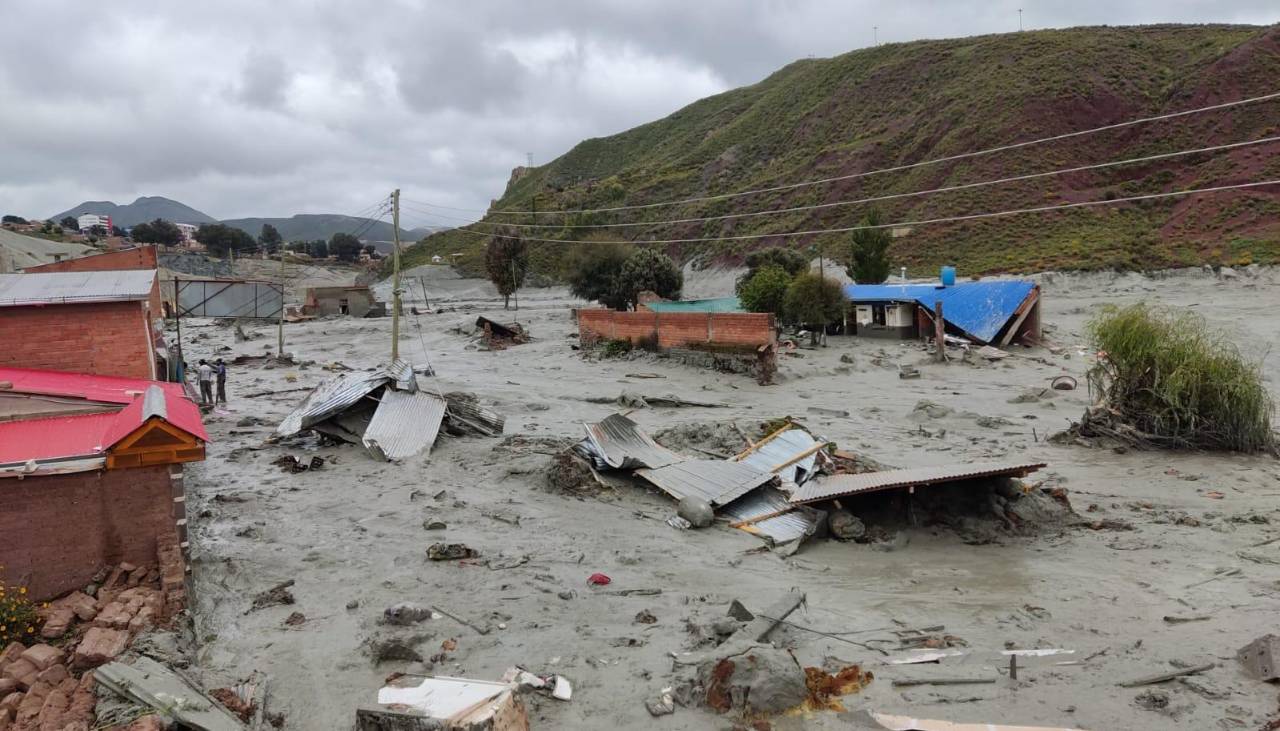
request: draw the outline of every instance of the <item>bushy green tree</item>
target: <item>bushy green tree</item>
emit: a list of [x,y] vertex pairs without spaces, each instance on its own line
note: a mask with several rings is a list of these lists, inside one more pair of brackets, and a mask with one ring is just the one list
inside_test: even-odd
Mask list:
[[759,269],[749,279],[745,281],[739,291],[739,296],[742,306],[750,312],[773,313],[781,320],[785,311],[784,306],[787,290],[794,277],[780,266],[769,265]]
[[71,216],[64,216],[59,222],[60,226],[65,229],[74,230],[78,230],[78,222],[76,218]]
[[805,273],[796,277],[788,287],[784,301],[784,310],[789,321],[801,325],[806,325],[816,329],[811,331],[811,344],[818,345],[822,328],[842,318],[846,304],[841,284],[835,280],[823,277],[815,273]]
[[738,279],[735,285],[736,292],[740,295],[747,282],[760,270],[766,267],[777,267],[784,270],[791,278],[809,269],[810,261],[806,255],[799,251],[782,247],[771,247],[751,252],[747,255],[744,262],[748,271]]
[[183,237],[180,229],[174,223],[158,218],[150,222],[145,222],[135,225],[132,229],[130,235],[133,240],[140,243],[158,244],[168,246],[175,246],[181,243]]
[[510,297],[522,286],[529,266],[528,247],[515,228],[504,228],[499,235],[494,236],[487,245],[485,253],[485,266],[488,277],[497,289],[500,295],[504,297],[504,309],[509,307]]
[[332,235],[328,243],[328,253],[341,261],[354,262],[358,257],[362,245],[357,237],[349,233],[340,232]]
[[878,284],[884,282],[889,276],[891,269],[888,253],[888,249],[891,242],[891,232],[886,228],[871,228],[882,225],[879,211],[872,209],[860,224],[869,228],[859,228],[852,232],[846,272],[853,281],[860,284]]
[[258,244],[253,237],[241,229],[224,225],[220,223],[207,223],[200,225],[195,234],[195,239],[206,248],[209,254],[218,257],[225,257],[232,252],[244,252],[253,251]]
[[596,301],[615,310],[625,310],[628,305],[620,280],[621,269],[634,249],[623,242],[601,240],[581,243],[571,254],[565,271],[571,294],[584,300]]
[[282,236],[274,226],[268,223],[264,223],[259,234],[258,241],[263,250],[270,254],[273,254],[278,251],[283,241]]
[[18,224],[27,224],[28,220],[20,216],[12,214],[6,214],[0,219],[3,223]]
[[306,244],[306,251],[312,258],[321,259],[327,258],[330,254],[328,242],[322,239],[317,239]]
[[671,258],[655,249],[641,248],[631,254],[623,264],[619,277],[619,285],[629,307],[633,309],[637,306],[639,294],[644,291],[651,291],[666,299],[679,299],[683,284],[683,276],[680,269]]

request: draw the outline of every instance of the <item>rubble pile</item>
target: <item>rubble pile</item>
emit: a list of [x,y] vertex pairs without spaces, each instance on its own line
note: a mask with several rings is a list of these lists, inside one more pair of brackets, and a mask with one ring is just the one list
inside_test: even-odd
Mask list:
[[[147,567],[124,563],[101,570],[90,585],[45,604],[39,610],[41,622],[38,634],[42,642],[25,645],[14,641],[0,652],[0,731],[83,731],[99,727],[94,717],[97,700],[93,670],[118,658],[142,632],[168,624],[185,605],[184,568],[177,548],[161,549],[159,563]],[[132,731],[162,727],[139,717],[126,726]]]

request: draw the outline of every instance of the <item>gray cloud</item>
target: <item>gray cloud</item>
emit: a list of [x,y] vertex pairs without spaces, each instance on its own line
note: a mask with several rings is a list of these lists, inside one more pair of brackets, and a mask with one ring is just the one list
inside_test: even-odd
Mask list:
[[[49,32],[84,27],[87,6],[77,0],[8,0],[4,15],[9,32],[0,48],[0,211],[40,216],[89,198],[129,202],[139,195],[169,195],[218,217],[359,211],[398,185],[407,198],[469,208],[485,208],[529,152],[544,163],[584,138],[608,135],[667,114],[698,98],[757,80],[799,57],[836,55],[871,43],[875,26],[881,43],[1017,30],[1017,3],[910,0],[889,4],[857,0],[645,0],[438,3],[421,1],[350,3],[337,0],[223,0],[217,3],[168,3],[157,0],[119,0],[108,13],[93,13],[92,33],[76,31],[74,42],[49,42]],[[1025,8],[1026,28],[1162,22],[1275,23],[1280,16],[1273,0],[1140,0],[1124,3],[1086,0]],[[408,215],[409,224],[428,222],[423,215]]]

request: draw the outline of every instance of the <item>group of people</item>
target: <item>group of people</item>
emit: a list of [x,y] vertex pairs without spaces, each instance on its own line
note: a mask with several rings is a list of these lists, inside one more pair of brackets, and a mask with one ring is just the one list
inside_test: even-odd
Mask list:
[[213,364],[209,364],[205,359],[200,359],[197,371],[200,394],[200,400],[202,404],[208,404],[215,403],[215,396],[213,390],[213,385],[216,380],[216,403],[227,403],[226,390],[227,369],[223,359],[219,358]]

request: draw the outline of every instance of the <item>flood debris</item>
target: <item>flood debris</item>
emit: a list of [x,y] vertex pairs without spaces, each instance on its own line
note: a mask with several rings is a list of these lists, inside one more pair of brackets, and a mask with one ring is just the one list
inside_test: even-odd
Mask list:
[[462,543],[447,543],[439,542],[430,545],[427,549],[427,557],[433,561],[454,560],[475,558],[480,556],[480,552]]
[[1259,637],[1240,649],[1237,654],[1238,659],[1250,675],[1260,680],[1269,682],[1280,679],[1280,636],[1273,634],[1269,634]]
[[430,677],[404,675],[393,679],[376,694],[376,705],[356,710],[356,731],[386,731],[390,729],[437,729],[441,731],[528,731],[529,723],[526,709],[513,682],[477,680],[442,676]]
[[961,723],[943,720],[922,719],[904,716],[871,712],[863,712],[862,716],[871,723],[875,724],[871,728],[879,727],[888,731],[1083,731],[1077,728],[1011,725],[992,723]]
[[295,598],[289,588],[295,584],[294,580],[290,579],[256,595],[253,599],[250,611],[257,610],[272,606],[285,605],[291,605],[295,604]]
[[1151,675],[1119,683],[1118,686],[1128,688],[1137,687],[1165,682],[1186,676],[1195,675],[1217,667],[1215,663],[1205,663],[1168,672]]
[[196,731],[242,731],[244,727],[240,720],[222,705],[185,679],[151,658],[139,656],[129,664],[117,661],[98,668],[94,671],[94,682],[125,699],[152,709],[159,715]]
[[384,461],[402,460],[429,449],[434,443],[446,413],[445,400],[419,389],[418,372],[429,373],[427,369],[416,369],[400,360],[388,366],[365,372],[346,372],[322,382],[277,426],[276,437],[288,437],[305,430],[312,430],[336,439],[364,446],[374,458]]
[[409,603],[401,603],[386,608],[383,614],[382,621],[386,624],[404,626],[412,625],[432,618],[432,610],[426,606]]
[[317,455],[313,456],[308,460],[303,460],[293,455],[284,455],[272,461],[272,464],[278,467],[283,471],[295,474],[308,471],[321,469],[325,463],[325,459]]
[[491,349],[497,350],[512,346],[529,342],[529,337],[524,327],[519,322],[502,323],[480,315],[475,322],[476,328],[482,333],[482,337],[486,345]]

